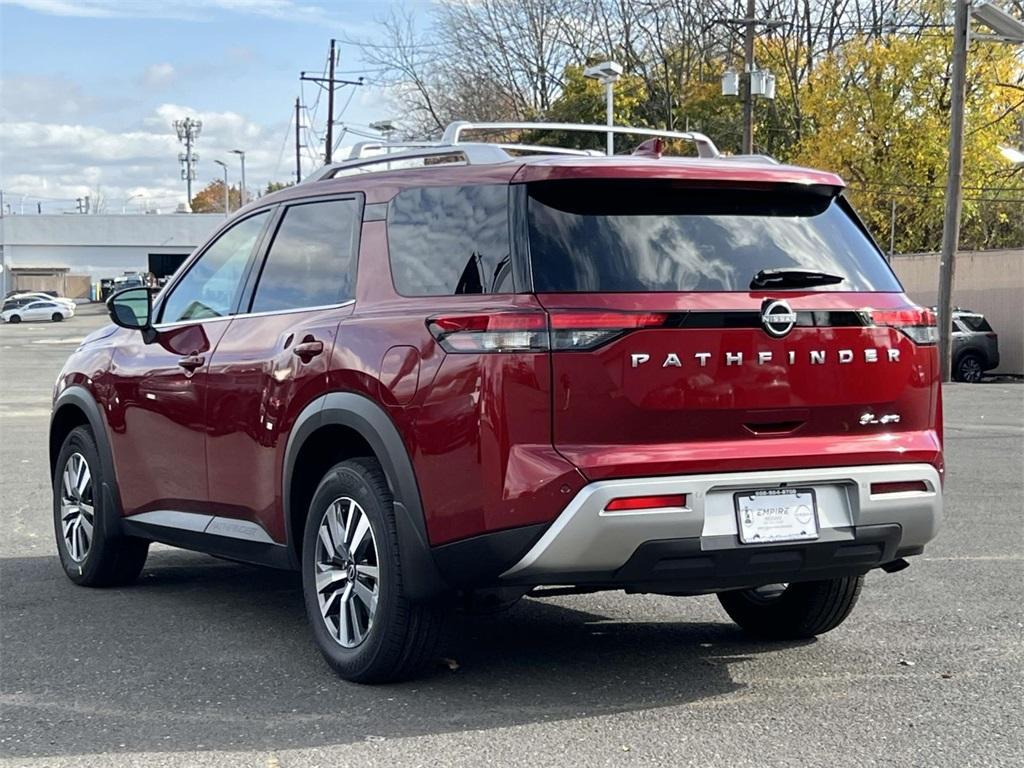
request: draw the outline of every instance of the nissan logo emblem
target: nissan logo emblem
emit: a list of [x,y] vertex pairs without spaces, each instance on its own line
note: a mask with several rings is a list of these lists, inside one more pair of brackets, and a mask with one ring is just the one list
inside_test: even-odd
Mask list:
[[796,324],[797,316],[787,302],[783,300],[766,299],[762,304],[761,313],[761,322],[766,333],[773,337],[778,338],[786,336]]

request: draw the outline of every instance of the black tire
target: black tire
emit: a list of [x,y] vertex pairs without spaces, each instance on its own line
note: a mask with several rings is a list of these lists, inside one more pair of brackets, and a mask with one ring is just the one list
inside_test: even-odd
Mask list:
[[16,324],[21,322],[22,318],[18,315],[13,315],[9,318],[8,322],[12,324]]
[[[80,426],[71,431],[65,439],[56,462],[53,480],[53,510],[55,535],[60,561],[66,575],[76,584],[91,587],[121,586],[133,582],[142,570],[148,553],[149,542],[139,538],[121,536],[114,532],[111,516],[117,513],[107,507],[106,496],[101,489],[109,479],[104,477],[95,441],[88,427]],[[91,486],[78,500],[91,502],[92,513],[91,532],[86,535],[87,546],[83,546],[80,539],[76,539],[76,546],[82,546],[82,558],[73,554],[63,529],[65,517],[62,502],[64,473],[75,454],[83,458],[91,479]],[[75,515],[87,517],[84,512],[73,512],[69,506],[66,517],[72,521]]]
[[957,360],[954,372],[954,375],[957,381],[971,383],[977,383],[981,381],[984,372],[982,359],[977,353],[967,352],[960,356]]
[[720,593],[718,597],[723,607],[733,621],[749,634],[758,638],[780,640],[805,639],[825,633],[837,627],[848,617],[856,603],[862,587],[863,576],[850,576],[836,579],[788,584],[780,591],[764,593],[770,588],[784,585],[768,585],[764,588],[739,590]]
[[[362,683],[381,683],[410,678],[438,658],[447,611],[440,604],[412,602],[404,594],[403,579],[393,507],[393,498],[380,465],[373,459],[359,458],[340,462],[326,473],[313,496],[305,523],[302,554],[302,582],[306,611],[317,646],[331,667],[345,680]],[[340,618],[334,623],[321,612],[316,582],[320,528],[331,505],[342,498],[356,501],[369,522],[378,574],[376,607],[364,637],[353,647],[345,647],[340,639]],[[354,545],[350,560],[360,558]]]
[[54,312],[51,317],[52,322],[61,322],[64,318],[62,314],[58,312]]

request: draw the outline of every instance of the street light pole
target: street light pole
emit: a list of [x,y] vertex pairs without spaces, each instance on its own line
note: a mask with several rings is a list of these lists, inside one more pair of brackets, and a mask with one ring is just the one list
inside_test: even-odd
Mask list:
[[[606,99],[606,124],[609,128],[613,127],[614,97],[613,91],[615,79],[605,79]],[[608,131],[606,139],[606,154],[611,157],[614,153],[614,132]]]
[[[606,124],[610,129],[614,124],[614,85],[623,72],[622,66],[613,61],[608,61],[586,68],[583,73],[586,78],[598,80],[605,87],[606,105]],[[606,139],[606,154],[611,157],[614,153],[614,132],[608,131]]]
[[245,206],[248,201],[248,196],[246,184],[245,157],[245,153],[244,150],[234,149],[230,151],[235,154],[239,155],[240,159],[241,182],[240,201],[240,206]]
[[224,180],[224,209],[225,217],[229,216],[229,198],[228,175],[228,169],[226,163],[220,160],[215,160],[214,162],[223,168]]

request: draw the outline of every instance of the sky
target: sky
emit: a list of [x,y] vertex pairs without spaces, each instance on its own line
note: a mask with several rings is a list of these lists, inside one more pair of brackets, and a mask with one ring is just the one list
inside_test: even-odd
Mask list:
[[[0,188],[13,213],[73,211],[76,197],[100,198],[107,212],[173,211],[186,197],[178,159],[181,147],[171,123],[188,115],[204,122],[196,147],[199,157],[193,191],[224,175],[216,159],[228,163],[230,184],[239,183],[239,158],[229,150],[245,150],[247,185],[252,195],[270,181],[294,181],[294,99],[300,95],[299,71],[323,74],[330,38],[374,39],[380,34],[376,21],[393,9],[408,10],[425,19],[430,0],[6,0],[0,0]],[[341,43],[339,73],[348,78],[366,77],[363,88],[344,87],[336,94],[336,119],[362,130],[372,121],[395,118],[397,106],[355,46]],[[320,145],[305,151],[304,174],[320,164],[313,156],[322,147],[327,95],[317,100],[318,86],[305,82],[301,91],[313,122],[305,141]],[[359,139],[346,135],[343,146]]]

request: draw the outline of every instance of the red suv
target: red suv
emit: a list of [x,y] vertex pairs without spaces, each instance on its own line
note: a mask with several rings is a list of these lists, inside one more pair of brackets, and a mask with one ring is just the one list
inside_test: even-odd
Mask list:
[[508,603],[522,596],[610,589],[672,595],[718,594],[727,614],[752,635],[771,638],[807,637],[831,630],[847,618],[869,569],[899,570],[937,534],[942,504],[941,405],[933,314],[911,303],[832,174],[750,158],[723,158],[698,134],[699,158],[667,158],[648,143],[632,156],[598,157],[568,150],[462,142],[458,124],[437,144],[400,148],[326,167],[314,179],[254,202],[227,221],[154,298],[145,287],[125,290],[108,301],[113,324],[89,336],[69,359],[56,384],[49,438],[57,545],[65,572],[76,584],[127,584],[140,573],[152,540],[260,565],[300,570],[312,633],[328,662],[347,680],[378,681],[408,676],[433,657],[451,599]]

